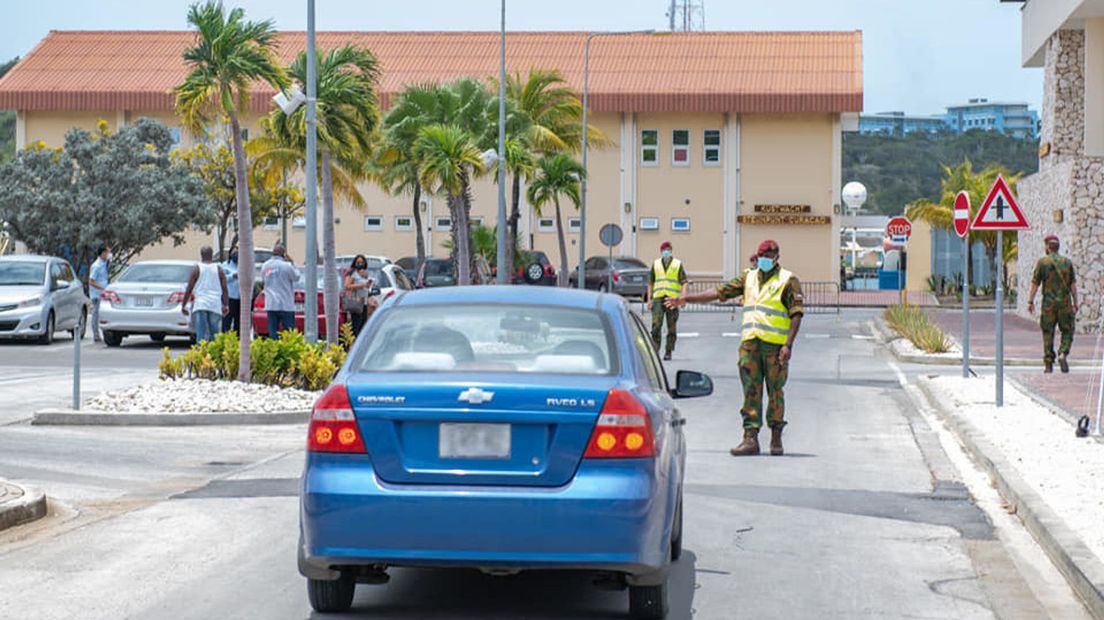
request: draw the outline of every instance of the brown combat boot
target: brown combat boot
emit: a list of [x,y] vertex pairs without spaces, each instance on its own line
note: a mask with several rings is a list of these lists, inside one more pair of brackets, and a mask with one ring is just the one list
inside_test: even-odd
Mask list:
[[1058,361],[1060,369],[1062,373],[1069,373],[1069,369],[1068,358],[1067,354],[1061,353],[1058,357]]
[[782,441],[782,435],[783,427],[771,427],[771,433],[770,454],[773,456],[782,456],[784,452]]
[[758,429],[745,429],[743,441],[737,447],[730,449],[730,453],[734,456],[751,456],[760,454],[760,448],[758,440]]
[[1053,363],[1048,361],[1049,362],[1045,362],[1044,369],[1044,374],[1049,374],[1053,373]]

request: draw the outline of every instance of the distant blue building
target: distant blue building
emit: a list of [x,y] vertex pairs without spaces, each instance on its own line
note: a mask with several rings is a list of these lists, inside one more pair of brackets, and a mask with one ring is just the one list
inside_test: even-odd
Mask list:
[[945,117],[932,115],[909,115],[903,112],[895,111],[860,115],[859,132],[865,134],[878,134],[900,136],[916,132],[936,133],[949,130],[946,124]]
[[917,132],[931,133],[950,132],[960,134],[972,130],[998,131],[1020,138],[1038,138],[1039,121],[1037,112],[1030,109],[1026,103],[991,102],[986,99],[969,99],[966,104],[948,107],[944,115],[912,115],[897,111],[860,115],[859,132],[863,134],[876,134],[901,136]]
[[1030,109],[1026,103],[991,102],[983,98],[969,100],[967,104],[948,107],[945,119],[947,126],[958,134],[974,129],[998,131],[1020,138],[1037,138],[1039,130],[1039,120],[1037,112]]

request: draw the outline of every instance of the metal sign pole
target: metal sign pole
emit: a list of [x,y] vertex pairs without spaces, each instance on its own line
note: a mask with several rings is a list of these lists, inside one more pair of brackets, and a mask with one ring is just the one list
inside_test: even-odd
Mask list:
[[76,411],[80,409],[80,388],[81,364],[80,345],[84,334],[85,322],[85,313],[81,313],[75,333],[73,351],[73,377],[72,400],[72,409]]
[[612,278],[613,274],[613,247],[611,244],[608,248],[607,280],[607,292],[612,293],[613,291],[613,282]]
[[996,274],[995,291],[996,314],[996,407],[1004,407],[1004,337],[1003,314],[1003,267],[1002,263],[1003,237],[1003,230],[997,230]]
[[970,250],[969,235],[967,234],[963,239],[963,252],[964,260],[963,265],[962,288],[963,326],[962,349],[962,366],[963,378],[969,378],[970,336],[970,281],[969,276]]

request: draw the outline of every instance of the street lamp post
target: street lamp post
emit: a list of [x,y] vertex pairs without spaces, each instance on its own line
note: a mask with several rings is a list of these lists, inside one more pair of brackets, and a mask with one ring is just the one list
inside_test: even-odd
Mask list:
[[306,146],[306,222],[305,275],[304,334],[308,342],[316,343],[318,326],[317,305],[318,275],[317,270],[317,165],[316,86],[315,0],[307,0],[307,23]]
[[498,210],[496,270],[496,283],[500,285],[508,284],[508,278],[512,271],[512,265],[506,266],[506,244],[514,241],[507,238],[507,226],[506,191],[505,187],[506,179],[505,168],[506,164],[505,149],[505,36],[506,14],[506,0],[501,0],[500,58],[499,105],[498,140]]
[[582,130],[582,165],[584,173],[581,182],[580,222],[579,239],[579,257],[577,283],[579,289],[585,289],[586,234],[587,212],[587,200],[588,126],[589,96],[589,70],[590,46],[593,39],[602,36],[620,36],[638,34],[654,34],[654,29],[647,30],[601,32],[591,33],[586,37],[584,47],[584,74],[583,97]]

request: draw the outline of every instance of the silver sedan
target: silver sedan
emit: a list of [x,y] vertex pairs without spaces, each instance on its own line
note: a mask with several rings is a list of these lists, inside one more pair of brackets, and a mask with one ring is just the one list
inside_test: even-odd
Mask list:
[[33,338],[43,344],[51,344],[56,331],[68,330],[75,336],[82,317],[88,314],[88,300],[81,284],[67,261],[53,257],[30,255],[0,256],[0,338]]
[[189,320],[181,311],[186,285],[196,262],[177,260],[156,260],[136,263],[130,266],[113,282],[108,285],[101,295],[99,319],[104,341],[110,347],[119,346],[125,337],[131,335],[148,335],[151,340],[161,343],[167,335],[194,336],[194,329]]

